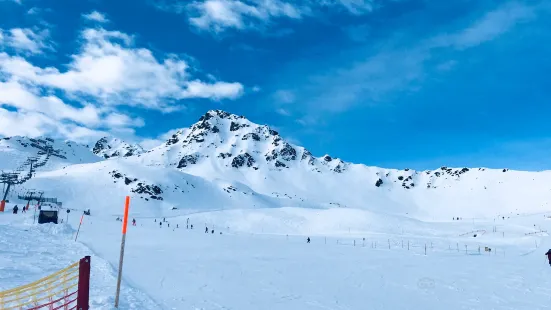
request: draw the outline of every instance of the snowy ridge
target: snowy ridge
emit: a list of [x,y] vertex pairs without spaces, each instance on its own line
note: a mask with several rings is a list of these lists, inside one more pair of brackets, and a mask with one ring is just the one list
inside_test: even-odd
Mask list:
[[[121,196],[129,194],[142,205],[143,214],[157,215],[172,209],[183,211],[287,207],[330,208],[349,208],[425,220],[449,220],[453,217],[491,217],[532,212],[547,212],[551,207],[548,198],[551,187],[551,172],[526,172],[501,169],[442,167],[436,170],[422,171],[388,169],[348,163],[328,155],[316,158],[305,148],[288,142],[269,126],[255,124],[244,117],[217,110],[209,111],[189,128],[180,130],[161,145],[146,152],[142,149],[117,139],[101,138],[92,149],[72,143],[44,140],[36,147],[36,139],[17,137],[0,140],[0,157],[3,169],[16,169],[29,157],[44,151],[44,145],[51,145],[56,152],[45,166],[37,170],[36,177],[14,191],[38,188],[67,203],[95,205],[102,200],[106,205],[117,204]],[[101,213],[110,214],[110,210],[103,209]]]
[[103,137],[97,141],[92,149],[92,152],[97,155],[106,159],[114,157],[127,157],[137,155],[144,153],[144,149],[140,146],[136,144],[129,144],[121,140],[114,138]]
[[[89,151],[87,146],[70,141],[62,141],[44,137],[31,138],[27,137],[16,136],[12,137],[7,137],[0,139],[0,169],[13,171],[24,165],[26,160],[30,157],[38,158],[40,163],[45,161],[45,164],[38,169],[42,170],[55,170],[69,165],[85,163],[93,163],[101,160]],[[47,161],[43,160],[48,157]]]

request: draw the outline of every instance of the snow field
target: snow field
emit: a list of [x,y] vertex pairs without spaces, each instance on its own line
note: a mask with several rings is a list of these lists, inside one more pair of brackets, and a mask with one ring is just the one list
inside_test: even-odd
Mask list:
[[[116,287],[116,272],[110,263],[98,256],[81,243],[73,241],[75,230],[66,224],[55,224],[33,225],[32,215],[0,213],[0,291],[30,283],[64,268],[87,255],[91,255],[91,278],[90,303],[91,309],[100,310],[114,309],[114,294]],[[128,310],[133,309],[159,309],[158,305],[151,300],[146,294],[128,286],[123,286],[121,296],[120,309]]]
[[[451,237],[451,232],[444,230],[438,235],[439,225],[434,225],[434,235],[408,235],[411,247],[409,251],[399,245],[400,236],[362,231],[367,236],[365,246],[361,246],[358,232],[323,236],[312,236],[312,244],[306,244],[306,235],[288,235],[282,230],[276,235],[246,230],[237,226],[226,226],[226,222],[217,223],[213,218],[222,218],[233,211],[189,215],[194,230],[185,230],[187,216],[168,218],[170,229],[165,222],[162,227],[151,218],[137,219],[138,225],[128,229],[125,257],[124,278],[126,284],[148,293],[162,309],[242,309],[246,310],[265,309],[428,309],[548,309],[548,301],[551,296],[551,280],[546,273],[551,271],[543,254],[551,244],[546,236],[524,236],[522,226],[534,222],[541,226],[549,223],[539,216],[514,219],[503,225],[507,238],[486,232],[481,238]],[[80,240],[113,265],[118,262],[121,222],[92,217],[82,226]],[[497,254],[479,253],[476,245],[488,243],[499,244]],[[205,234],[205,222],[199,221],[210,217],[207,227],[215,229],[215,234]],[[424,243],[433,242],[433,246],[424,256]],[[463,223],[456,224],[459,231],[468,231]],[[452,241],[460,244],[459,252],[451,247]],[[377,248],[371,248],[370,240],[378,242]],[[464,253],[464,243],[469,246],[468,255]],[[388,249],[387,237],[391,239],[391,250]],[[492,225],[490,221],[479,225]]]

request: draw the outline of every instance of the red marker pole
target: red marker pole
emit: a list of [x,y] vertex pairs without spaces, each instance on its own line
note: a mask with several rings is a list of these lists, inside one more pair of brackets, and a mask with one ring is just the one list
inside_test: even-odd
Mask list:
[[127,196],[126,197],[123,222],[122,231],[122,235],[120,255],[118,275],[116,292],[115,301],[115,308],[117,308],[118,310],[119,300],[120,289],[122,274],[123,261],[124,253],[125,243],[127,227],[129,207],[130,202],[130,198],[131,197]]

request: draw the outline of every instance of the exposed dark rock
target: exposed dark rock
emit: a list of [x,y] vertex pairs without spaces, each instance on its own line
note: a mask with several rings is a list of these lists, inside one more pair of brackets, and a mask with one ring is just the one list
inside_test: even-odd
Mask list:
[[230,131],[236,131],[240,129],[241,128],[249,127],[249,125],[247,124],[242,124],[236,123],[232,121],[230,125]]
[[269,129],[269,133],[274,136],[276,136],[280,134],[276,131],[271,129]]
[[182,157],[179,162],[177,168],[182,168],[192,164],[196,164],[198,159],[198,155],[186,155]]
[[260,141],[260,136],[258,134],[254,133],[249,133],[245,134],[242,138],[242,140],[247,140],[251,138],[255,141]]
[[380,177],[376,182],[375,185],[376,187],[380,187],[383,183],[383,181]]
[[254,158],[249,154],[248,153],[244,153],[237,156],[232,160],[232,167],[237,168],[242,167],[245,165],[248,167],[252,167],[255,162]]
[[398,176],[398,180],[402,181],[404,178],[403,176]]
[[329,155],[325,155],[323,159],[324,159],[324,161],[328,162],[332,161],[332,159]]
[[230,153],[220,153],[217,157],[225,159],[226,158],[228,158],[232,156],[232,154]]
[[294,160],[296,159],[296,151],[290,144],[286,143],[280,152],[281,158],[287,161]]
[[213,133],[218,133],[220,131],[218,127],[217,126],[213,126],[211,130]]
[[276,167],[287,167],[285,164],[279,161],[276,161],[275,164]]

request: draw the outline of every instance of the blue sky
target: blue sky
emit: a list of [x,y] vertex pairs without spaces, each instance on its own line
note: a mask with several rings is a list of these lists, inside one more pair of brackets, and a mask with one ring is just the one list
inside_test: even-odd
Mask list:
[[188,1],[170,0],[68,1],[50,0],[0,0],[0,135],[46,135],[89,143],[108,133],[144,145],[154,145],[175,129],[189,126],[209,109],[221,109],[245,116],[254,122],[273,126],[286,138],[320,156],[326,153],[347,161],[396,168],[432,169],[441,166],[479,166],[534,170],[551,169],[551,80],[547,77],[551,69],[551,5],[548,1],[432,0],[207,0]]

